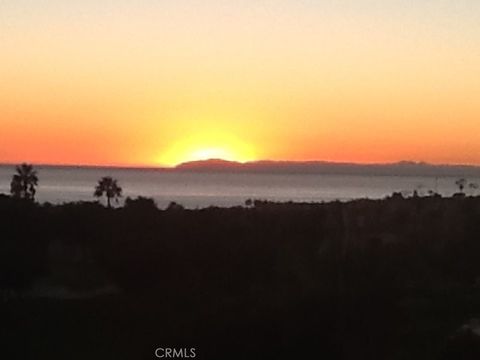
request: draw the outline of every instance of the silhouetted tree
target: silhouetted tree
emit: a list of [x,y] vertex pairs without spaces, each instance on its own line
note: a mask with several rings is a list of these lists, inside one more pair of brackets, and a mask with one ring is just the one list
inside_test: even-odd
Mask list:
[[107,204],[108,208],[111,208],[111,202],[113,198],[118,204],[118,198],[122,196],[122,188],[118,184],[117,180],[110,177],[102,177],[99,181],[95,189],[94,196],[99,198],[105,195],[107,199]]
[[455,182],[455,183],[459,189],[459,190],[462,194],[464,191],[465,185],[466,187],[467,180],[465,178],[461,178],[459,179]]
[[13,175],[12,180],[10,186],[10,191],[13,197],[22,199],[31,200],[33,201],[36,193],[36,187],[38,184],[38,178],[37,173],[34,169],[32,165],[24,163],[16,167],[16,174]]

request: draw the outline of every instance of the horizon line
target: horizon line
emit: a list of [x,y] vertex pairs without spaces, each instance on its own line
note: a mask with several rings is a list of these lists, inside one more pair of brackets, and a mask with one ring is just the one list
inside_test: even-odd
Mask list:
[[322,159],[312,160],[284,160],[262,159],[242,162],[229,160],[218,158],[210,158],[210,159],[186,161],[171,166],[159,164],[158,165],[148,164],[97,164],[75,163],[49,163],[21,161],[22,162],[0,162],[0,167],[16,166],[25,163],[31,164],[38,167],[80,168],[107,168],[116,169],[149,170],[175,170],[185,164],[206,163],[214,161],[220,161],[226,163],[241,165],[260,163],[264,162],[280,164],[284,163],[295,164],[318,164],[346,166],[386,166],[407,164],[410,165],[418,165],[440,167],[465,167],[480,168],[480,164],[472,163],[434,163],[421,160],[401,160],[389,162],[359,162],[320,160]]

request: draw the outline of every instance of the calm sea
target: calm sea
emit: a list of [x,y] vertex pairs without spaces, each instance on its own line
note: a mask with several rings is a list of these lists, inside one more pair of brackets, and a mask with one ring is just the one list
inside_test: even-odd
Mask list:
[[[189,208],[199,208],[211,206],[228,206],[243,205],[248,198],[278,201],[300,201],[313,202],[367,198],[376,199],[383,198],[395,192],[403,192],[410,195],[415,189],[421,194],[427,194],[429,190],[436,190],[443,195],[450,196],[457,190],[455,183],[456,178],[450,177],[375,176],[343,175],[266,174],[198,173],[167,172],[159,170],[120,169],[102,168],[75,168],[37,167],[40,180],[36,199],[41,202],[60,203],[74,201],[90,201],[95,200],[93,195],[95,184],[101,176],[112,176],[118,180],[124,191],[124,197],[148,196],[155,199],[159,207],[166,207],[172,200]],[[14,171],[14,166],[0,166],[0,193],[8,194],[11,177]],[[477,182],[479,179],[468,179]]]

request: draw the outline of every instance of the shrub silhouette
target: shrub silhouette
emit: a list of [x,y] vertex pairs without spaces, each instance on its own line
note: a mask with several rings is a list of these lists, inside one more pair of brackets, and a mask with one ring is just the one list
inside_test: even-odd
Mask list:
[[158,210],[157,206],[154,200],[154,199],[146,197],[138,196],[140,197],[134,198],[127,197],[125,201],[125,209],[129,210],[142,212],[147,211]]
[[184,206],[173,201],[169,203],[166,210],[171,211],[179,211],[184,210]]

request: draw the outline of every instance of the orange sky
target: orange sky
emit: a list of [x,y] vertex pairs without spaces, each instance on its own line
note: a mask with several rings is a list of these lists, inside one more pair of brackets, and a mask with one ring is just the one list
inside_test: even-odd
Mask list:
[[125,165],[171,165],[183,161],[212,157],[243,161],[263,159],[387,162],[402,160],[421,160],[436,163],[480,163],[480,2],[469,0],[406,1],[340,0],[336,2],[294,0],[230,2],[221,0],[135,1],[87,1],[72,5],[59,0],[33,1],[20,0],[0,6],[0,162]]

